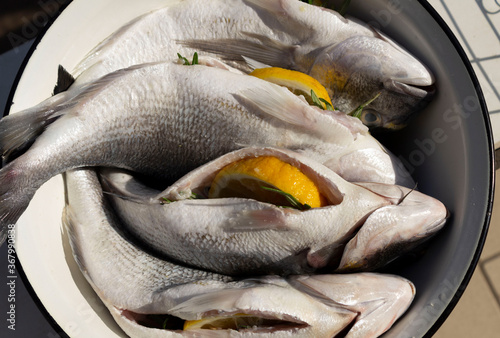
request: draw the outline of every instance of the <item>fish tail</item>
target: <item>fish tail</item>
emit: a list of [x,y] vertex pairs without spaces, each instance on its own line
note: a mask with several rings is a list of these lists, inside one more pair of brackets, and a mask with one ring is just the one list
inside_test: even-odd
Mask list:
[[0,120],[0,153],[5,162],[10,161],[27,150],[41,133],[53,122],[62,115],[62,112],[65,107],[58,104],[68,96],[65,92],[48,99],[40,104],[31,108],[6,116]]
[[[15,163],[11,163],[0,170],[0,245],[5,241],[8,230],[14,226],[18,219],[27,207],[34,194],[35,190],[25,187],[23,183],[28,181],[24,176],[24,171],[16,167]],[[23,186],[18,186],[20,182]]]

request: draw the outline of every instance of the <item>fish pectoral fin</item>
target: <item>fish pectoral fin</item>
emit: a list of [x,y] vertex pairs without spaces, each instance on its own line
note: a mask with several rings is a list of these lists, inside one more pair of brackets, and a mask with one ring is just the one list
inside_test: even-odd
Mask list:
[[161,202],[156,198],[160,192],[144,185],[134,178],[132,175],[125,171],[117,169],[103,168],[99,171],[103,192],[104,194],[125,200],[137,203],[148,204],[153,200],[158,200],[158,205]]
[[194,39],[188,40],[178,40],[177,43],[184,46],[196,50],[216,54],[228,61],[243,61],[245,57],[249,58],[263,64],[271,66],[278,66],[286,68],[291,68],[294,64],[294,54],[297,47],[284,44],[279,41],[257,34],[246,32],[242,32],[242,34],[255,40],[241,39],[228,39],[198,40]]
[[331,116],[316,107],[311,106],[304,100],[294,94],[286,88],[263,80],[261,86],[246,89],[234,94],[235,98],[243,105],[254,111],[257,110],[268,116],[276,119],[303,132],[311,134],[340,146],[349,144],[353,141],[353,136],[349,129],[339,123]]
[[293,276],[288,279],[289,284],[296,289],[301,292],[310,296],[324,304],[330,307],[337,308],[344,310],[346,310],[346,306],[338,302],[327,296],[320,291],[305,283],[301,279],[305,276]]

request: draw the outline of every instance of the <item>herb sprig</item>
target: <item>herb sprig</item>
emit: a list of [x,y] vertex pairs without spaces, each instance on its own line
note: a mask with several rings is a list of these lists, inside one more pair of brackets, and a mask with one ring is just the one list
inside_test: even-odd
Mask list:
[[198,59],[198,54],[196,51],[193,55],[192,61],[191,62],[186,58],[179,53],[177,53],[178,58],[183,62],[183,65],[195,65],[199,64]]
[[297,200],[294,196],[279,189],[272,188],[263,186],[261,186],[262,189],[268,191],[274,192],[279,194],[285,197],[287,201],[290,205],[292,208],[303,211],[306,210],[311,209],[311,206],[307,204],[303,204]]
[[[327,110],[334,111],[334,109],[332,105],[326,100],[323,98],[319,98],[315,92],[313,91],[315,90],[311,90],[311,96],[313,104],[313,105],[318,107],[324,110]],[[324,103],[324,107],[323,105]]]

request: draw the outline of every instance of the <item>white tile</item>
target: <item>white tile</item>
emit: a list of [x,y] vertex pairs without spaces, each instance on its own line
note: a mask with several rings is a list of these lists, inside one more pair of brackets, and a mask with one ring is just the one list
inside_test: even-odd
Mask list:
[[481,337],[497,337],[500,330],[500,308],[497,303],[494,295],[480,269],[477,268],[469,284],[454,310],[439,330],[435,333],[434,338],[458,338]]
[[[470,0],[465,1],[449,0],[440,0],[444,6],[448,9],[454,21],[458,27],[456,27],[461,33],[467,41],[468,47],[472,49],[472,54],[477,58],[484,58],[496,55],[500,52],[500,42],[491,26],[486,19],[482,9],[476,1]],[[495,20],[499,19],[495,15]],[[435,0],[431,3],[437,2]],[[467,52],[471,52],[469,49]]]
[[466,46],[462,37],[457,29],[457,27],[453,22],[448,14],[448,12],[443,5],[443,1],[441,0],[429,0],[429,2],[433,8],[437,11],[440,16],[445,22],[451,30],[467,54],[470,60],[472,56]]
[[[482,89],[487,105],[489,112],[500,110],[500,96],[499,98],[500,90],[500,56],[499,58],[484,61],[476,62],[471,62]],[[495,92],[494,87],[496,90]]]

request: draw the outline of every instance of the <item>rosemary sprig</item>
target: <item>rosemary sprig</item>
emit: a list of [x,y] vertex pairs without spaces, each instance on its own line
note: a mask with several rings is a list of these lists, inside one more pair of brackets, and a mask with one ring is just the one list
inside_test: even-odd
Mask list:
[[348,115],[359,118],[361,118],[362,112],[364,108],[370,104],[379,97],[381,93],[377,93],[374,97],[364,103],[363,103],[352,111]]
[[326,100],[323,98],[319,98],[315,92],[313,91],[315,90],[311,90],[311,96],[313,104],[313,105],[318,107],[324,110],[327,110],[334,111],[334,109],[332,105]]
[[189,60],[181,55],[182,54],[177,53],[178,58],[183,61],[183,65],[195,65],[199,63],[198,60],[198,54],[196,51],[193,55],[193,58],[191,62],[189,62]]
[[306,210],[311,209],[311,206],[307,204],[303,204],[298,201],[294,196],[279,189],[272,188],[263,186],[261,186],[262,189],[268,191],[274,192],[279,194],[285,197],[288,202],[291,206],[292,208],[303,211]]

